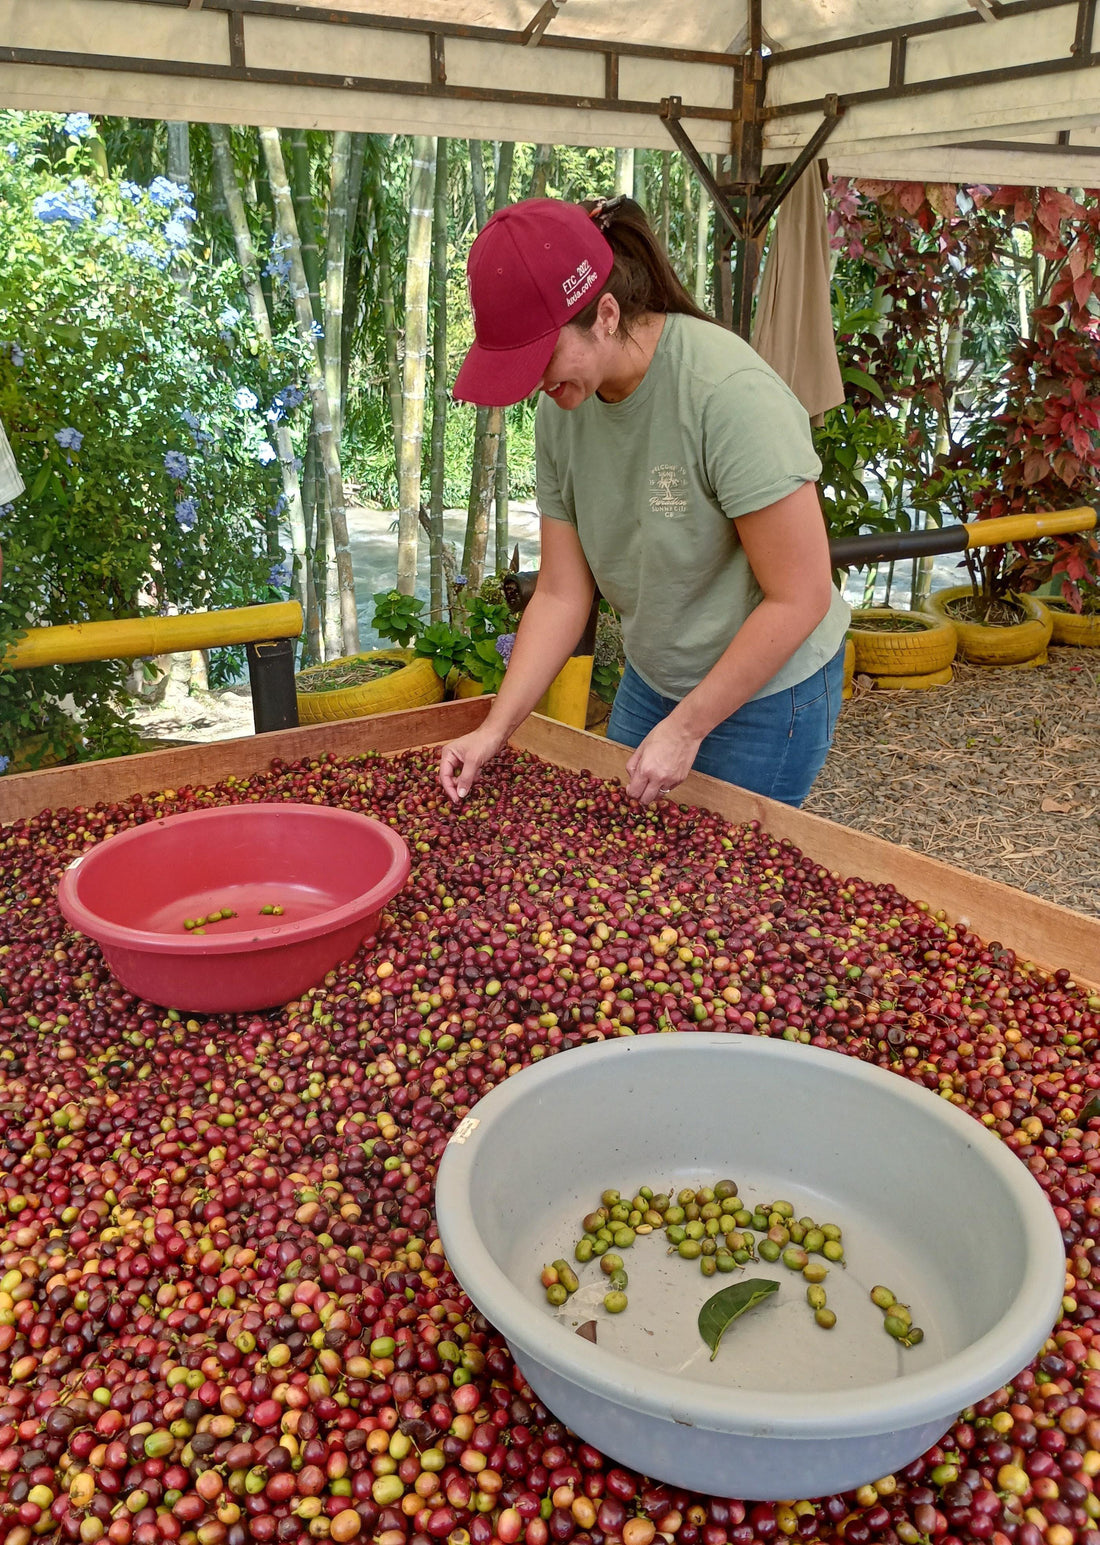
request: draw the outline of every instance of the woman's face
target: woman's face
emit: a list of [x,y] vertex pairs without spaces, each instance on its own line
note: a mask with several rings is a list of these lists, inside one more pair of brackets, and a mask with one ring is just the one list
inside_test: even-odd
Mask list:
[[606,332],[598,323],[592,330],[583,330],[572,324],[565,325],[561,330],[553,353],[543,376],[536,389],[543,392],[561,408],[568,411],[574,409],[600,389],[607,369],[608,357]]

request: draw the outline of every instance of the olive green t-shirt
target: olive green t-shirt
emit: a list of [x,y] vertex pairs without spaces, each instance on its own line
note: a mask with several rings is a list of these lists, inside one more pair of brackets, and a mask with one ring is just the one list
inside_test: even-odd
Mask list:
[[[541,515],[573,523],[600,591],[621,615],[626,657],[645,682],[662,695],[679,701],[704,678],[762,597],[736,530],[736,518],[775,503],[821,473],[806,413],[789,388],[742,339],[716,324],[678,314],[669,315],[643,381],[626,400],[608,404],[594,395],[569,412],[543,396],[536,417],[537,501]],[[828,662],[842,645],[850,613],[835,587],[829,613],[756,696],[764,697],[802,682]]]

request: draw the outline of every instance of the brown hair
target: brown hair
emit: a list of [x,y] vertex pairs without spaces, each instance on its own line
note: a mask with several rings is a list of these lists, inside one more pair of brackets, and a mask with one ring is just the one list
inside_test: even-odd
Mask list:
[[615,265],[598,296],[574,320],[572,325],[587,331],[595,324],[599,297],[610,293],[618,303],[623,331],[629,334],[633,322],[646,313],[680,313],[711,322],[716,320],[700,309],[684,287],[650,225],[642,207],[631,198],[622,195],[609,199],[592,199],[581,201],[581,207],[587,210],[612,247]]

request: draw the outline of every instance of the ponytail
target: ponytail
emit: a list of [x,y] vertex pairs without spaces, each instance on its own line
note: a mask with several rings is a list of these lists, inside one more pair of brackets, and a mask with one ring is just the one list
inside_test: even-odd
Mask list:
[[580,206],[587,210],[611,246],[614,256],[613,268],[599,295],[575,318],[574,325],[588,331],[595,325],[599,297],[610,293],[618,303],[623,331],[629,334],[632,322],[647,313],[665,314],[678,313],[713,322],[714,318],[700,309],[678,278],[666,253],[649,225],[645,212],[633,199],[621,195],[608,199],[583,200]]

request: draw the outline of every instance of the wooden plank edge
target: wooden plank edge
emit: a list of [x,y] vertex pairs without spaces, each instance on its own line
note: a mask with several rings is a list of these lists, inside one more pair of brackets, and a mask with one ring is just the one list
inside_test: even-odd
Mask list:
[[[692,773],[671,795],[679,801],[712,810],[734,823],[756,821],[775,838],[789,840],[814,862],[841,875],[891,885],[910,900],[944,911],[952,922],[962,922],[987,942],[996,940],[1046,970],[1067,968],[1079,985],[1100,990],[1100,921],[997,881],[965,872],[939,859],[766,798],[702,774]],[[629,750],[582,731],[532,717],[517,731],[512,743],[575,770],[586,769],[603,778],[622,779]]]
[[[911,901],[923,901],[988,940],[997,940],[1045,969],[1067,968],[1080,985],[1100,988],[1100,921],[992,880],[966,873],[940,860],[776,802],[702,774],[693,773],[672,793],[677,800],[711,810],[734,823],[756,821],[775,838],[792,842],[814,862],[843,876],[890,884]],[[187,785],[216,783],[230,774],[239,777],[266,770],[275,757],[290,762],[327,753],[345,756],[372,750],[388,753],[441,743],[478,727],[493,700],[485,696],[422,708],[8,776],[0,779],[0,824],[36,815],[43,809],[119,802],[134,794]],[[622,782],[629,748],[534,714],[514,734],[512,744],[560,765]]]
[[290,762],[328,752],[347,757],[371,750],[390,753],[418,745],[438,744],[476,728],[486,716],[492,697],[479,697],[425,707],[231,739],[33,771],[0,777],[0,825],[39,814],[42,810],[120,802],[134,795],[187,785],[215,783],[229,775],[246,776],[266,770],[275,757]]

